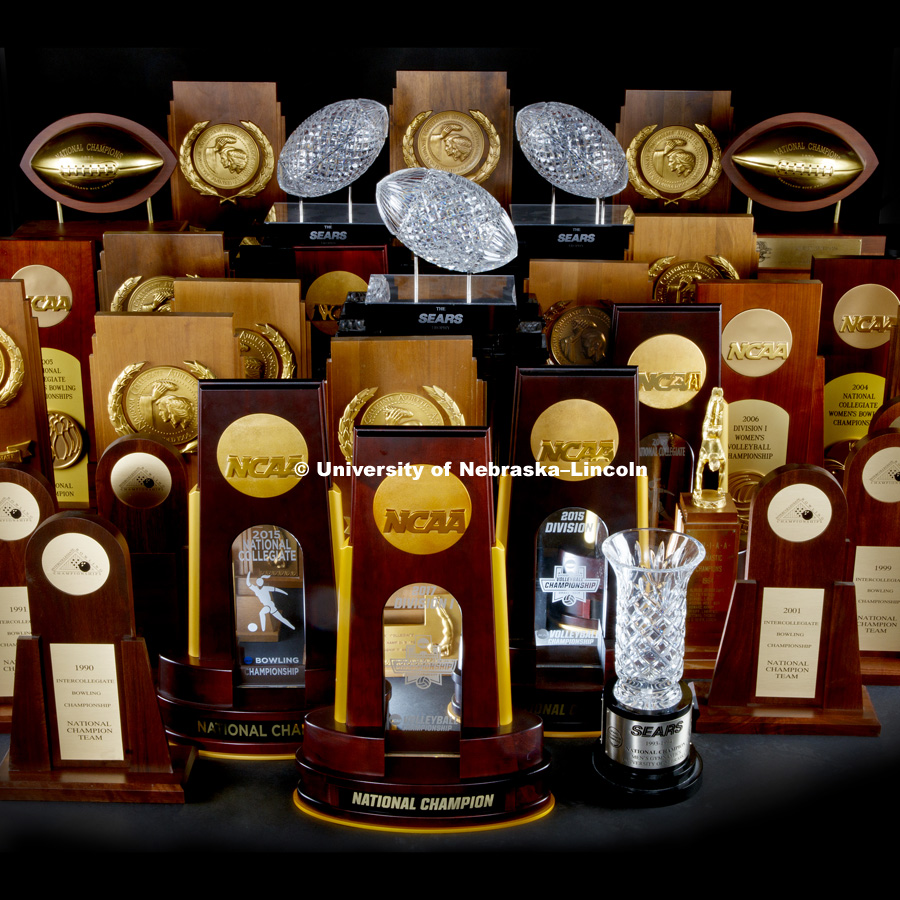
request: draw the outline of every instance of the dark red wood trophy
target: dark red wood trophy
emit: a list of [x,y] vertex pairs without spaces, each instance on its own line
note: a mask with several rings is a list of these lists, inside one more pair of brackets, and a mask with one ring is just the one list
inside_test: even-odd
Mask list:
[[[598,732],[601,728],[605,654],[599,652],[606,638],[612,647],[614,614],[607,609],[606,562],[599,547],[609,534],[635,525],[636,467],[638,456],[637,369],[548,368],[517,371],[511,458],[512,476],[502,477],[498,505],[498,539],[507,549],[512,674],[516,704],[542,716],[547,730],[566,732]],[[539,464],[545,474],[527,475]]]
[[0,732],[6,733],[10,731],[15,670],[16,641],[21,634],[31,634],[27,588],[25,582],[25,550],[30,536],[41,522],[56,512],[56,501],[53,489],[43,476],[31,474],[9,464],[0,464]]
[[327,480],[318,470],[326,462],[322,391],[319,383],[292,381],[220,381],[200,382],[199,537],[192,525],[191,557],[199,556],[199,591],[189,610],[188,652],[160,657],[159,697],[166,727],[172,740],[194,744],[206,752],[243,756],[292,756],[300,742],[305,712],[332,700],[334,680],[335,591],[328,522]]
[[550,811],[554,802],[547,784],[549,760],[543,748],[541,719],[531,713],[513,713],[510,694],[504,549],[495,544],[488,430],[481,428],[362,428],[357,429],[353,460],[357,469],[352,485],[350,541],[339,550],[339,626],[335,704],[307,715],[303,744],[297,755],[301,775],[295,801],[302,810],[340,823],[418,830],[465,829],[531,820]]
[[772,471],[760,482],[751,507],[747,551],[747,576],[735,586],[706,708],[701,714],[696,731],[725,733],[878,735],[881,727],[861,682],[854,585],[843,580],[847,545],[847,503],[837,481],[823,469],[805,464],[789,464]]
[[145,642],[135,636],[129,551],[120,531],[98,516],[65,511],[49,518],[36,529],[26,549],[26,570],[32,634],[18,637],[12,733],[9,753],[0,767],[0,800],[60,800],[179,803],[185,801],[183,788],[196,752],[191,748],[173,748],[171,756],[157,703]]

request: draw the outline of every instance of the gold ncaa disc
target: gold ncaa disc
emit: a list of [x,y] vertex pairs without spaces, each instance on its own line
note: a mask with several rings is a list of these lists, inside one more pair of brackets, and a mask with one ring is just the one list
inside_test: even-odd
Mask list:
[[31,305],[32,313],[38,321],[39,328],[51,327],[64,320],[71,310],[73,293],[69,284],[63,275],[53,268],[43,265],[36,264],[23,267],[11,275],[11,279],[23,279],[26,296]]
[[211,126],[203,130],[194,143],[192,157],[197,173],[209,184],[217,188],[228,190],[242,187],[253,179],[259,167],[260,158],[258,146],[249,132],[237,125],[226,123]]
[[274,380],[279,378],[280,369],[278,355],[275,349],[269,341],[259,333],[249,329],[238,329],[235,334],[239,341],[242,362],[244,367],[244,378],[254,380]]
[[183,445],[196,439],[198,435],[197,413],[198,379],[183,369],[172,367],[154,367],[136,376],[126,389],[124,403],[125,414],[135,432],[143,432],[161,437],[176,445]]
[[378,399],[371,403],[362,416],[361,424],[366,425],[399,426],[441,426],[445,423],[437,407],[424,397],[409,393],[392,393]]
[[702,351],[694,342],[683,336],[675,334],[660,334],[644,340],[632,352],[626,364],[638,366],[639,403],[658,409],[674,409],[687,403],[702,389],[707,373],[707,363]]
[[424,167],[438,169],[464,176],[473,171],[480,163],[484,150],[484,135],[480,126],[471,116],[459,111],[453,110],[435,114],[426,120],[420,128],[417,136],[416,145],[417,154]]
[[608,347],[608,338],[611,324],[609,315],[604,311],[595,307],[579,306],[565,311],[556,319],[551,328],[549,344],[551,354],[555,362],[560,365],[591,366],[597,365],[605,358]]
[[65,413],[57,411],[49,411],[50,445],[54,469],[65,469],[76,463],[81,456],[84,446],[82,432],[78,422],[71,416]]
[[558,479],[565,481],[579,481],[595,476],[587,473],[593,467],[611,465],[614,459],[619,445],[619,433],[614,418],[605,408],[589,400],[573,398],[555,403],[548,407],[537,417],[530,436],[530,447],[535,461],[546,467],[556,466],[559,470]]
[[661,192],[670,194],[686,192],[697,185],[706,173],[709,162],[709,154],[703,139],[692,129],[681,126],[670,126],[650,135],[641,147],[640,158],[641,172],[648,183]]

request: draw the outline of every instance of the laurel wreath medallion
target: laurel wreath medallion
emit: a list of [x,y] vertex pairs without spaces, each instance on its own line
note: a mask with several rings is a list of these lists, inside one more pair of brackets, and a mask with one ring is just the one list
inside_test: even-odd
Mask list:
[[9,360],[10,370],[0,392],[0,408],[4,407],[15,398],[24,380],[24,365],[21,352],[10,336],[0,328],[0,344],[5,350]]
[[143,276],[138,275],[127,278],[119,287],[115,293],[111,303],[110,310],[119,312],[127,310],[127,300],[132,291]]
[[[496,129],[490,120],[485,114],[478,110],[469,109],[469,113],[487,135],[489,147],[488,153],[482,166],[473,174],[464,176],[475,183],[480,184],[487,180],[497,167],[501,154],[501,142]],[[405,165],[409,168],[415,168],[421,165],[415,154],[414,147],[415,134],[427,118],[433,114],[433,110],[428,110],[417,115],[409,125],[404,133],[402,141],[402,150]]]
[[716,184],[721,173],[721,148],[712,130],[704,125],[695,123],[694,127],[709,145],[712,157],[709,169],[703,180],[693,188],[676,197],[666,198],[641,177],[638,158],[642,145],[656,128],[657,124],[647,126],[637,133],[630,143],[626,153],[629,172],[629,181],[638,193],[649,199],[661,199],[667,205],[684,200],[696,200],[708,194]]
[[295,369],[295,356],[290,346],[284,337],[275,327],[265,323],[257,323],[256,326],[277,351],[280,359],[281,379],[290,379],[294,377]]
[[338,440],[341,453],[348,464],[352,464],[352,446],[353,424],[356,417],[359,412],[378,390],[376,387],[364,389],[358,392],[346,406],[339,423],[338,432]]
[[273,174],[275,165],[274,154],[271,144],[262,130],[249,120],[240,120],[240,124],[251,134],[262,152],[262,160],[252,181],[236,193],[227,196],[222,194],[214,187],[201,178],[194,165],[192,157],[193,143],[209,124],[210,120],[196,123],[186,134],[179,151],[179,165],[182,173],[190,186],[199,193],[206,196],[214,196],[219,198],[220,205],[228,202],[236,205],[239,198],[243,197],[248,198],[254,196],[264,189]]

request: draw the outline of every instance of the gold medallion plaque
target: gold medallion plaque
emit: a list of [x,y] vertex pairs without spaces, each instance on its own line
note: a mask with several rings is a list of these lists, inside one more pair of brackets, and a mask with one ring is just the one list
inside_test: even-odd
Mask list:
[[24,377],[24,364],[21,352],[10,336],[0,328],[0,408],[4,407],[14,400],[23,383]]
[[[376,400],[363,414],[360,424],[369,425],[412,426],[441,426],[445,424],[456,426],[465,425],[465,419],[458,406],[448,394],[437,386],[421,386],[435,404],[420,395],[404,392],[392,393]],[[340,449],[347,463],[352,463],[353,425],[358,414],[375,395],[379,388],[375,387],[360,390],[347,405],[341,417],[338,428],[338,438]]]
[[855,348],[866,349],[873,349],[888,342],[897,326],[899,301],[896,294],[885,285],[870,283],[857,285],[846,292],[836,304],[833,315],[833,324],[836,332],[843,342]]
[[35,264],[22,267],[11,276],[12,279],[22,279],[25,284],[26,299],[30,302],[33,316],[37,319],[40,328],[52,327],[64,320],[72,309],[73,291],[67,280],[61,273],[49,266]]
[[342,306],[349,292],[365,292],[368,286],[366,281],[356,274],[346,271],[339,270],[325,273],[317,278],[308,288],[305,299],[307,316],[317,329],[333,336],[337,333],[337,324]]
[[604,310],[590,306],[576,306],[562,312],[550,325],[549,349],[554,362],[560,365],[592,366],[600,364],[606,355],[611,322],[609,316]]
[[648,275],[654,282],[652,293],[654,301],[667,304],[695,303],[696,282],[723,278],[736,280],[740,278],[733,265],[722,256],[707,256],[708,264],[698,260],[678,260],[674,255],[658,259],[649,266]]
[[398,474],[386,477],[377,488],[373,500],[373,515],[376,526],[386,541],[401,551],[418,555],[438,553],[451,547],[463,536],[470,522],[472,510],[471,499],[463,482],[452,473],[444,471],[435,476],[430,465],[414,465],[415,475]]
[[213,379],[213,373],[196,361],[184,361],[187,370],[172,366],[154,367],[142,372],[143,362],[126,366],[115,380],[109,393],[107,408],[110,421],[117,433],[122,436],[142,432],[163,438],[186,452],[196,451],[198,432],[197,404],[198,394],[198,378]]
[[565,481],[580,481],[595,477],[597,467],[605,467],[613,462],[618,448],[619,434],[614,418],[605,408],[591,401],[580,399],[569,399],[555,403],[545,409],[537,418],[531,432],[530,445],[534,460],[549,470],[554,466],[559,469],[558,479]]
[[626,153],[629,166],[629,179],[636,192],[649,199],[661,199],[667,205],[684,200],[696,200],[708,194],[714,187],[721,173],[721,148],[712,130],[701,124],[695,124],[694,128],[683,126],[666,127],[657,132],[657,124],[644,127],[632,140]]
[[[251,197],[261,192],[273,175],[275,163],[272,146],[264,132],[251,121],[241,120],[240,126],[230,123],[221,123],[209,127],[209,119],[195,124],[184,137],[179,153],[179,164],[183,175],[191,187],[200,194],[219,197],[220,203],[236,203],[240,197]],[[225,195],[220,191],[235,191]]]
[[138,275],[126,279],[116,291],[110,305],[110,311],[149,312],[171,312],[174,294],[174,279],[169,276],[154,276],[142,282],[143,276]]
[[643,342],[631,353],[627,364],[638,366],[639,402],[647,406],[658,409],[674,409],[688,402],[701,390],[707,374],[707,364],[702,351],[696,344],[685,337],[673,334],[665,334],[652,337]]
[[293,378],[296,370],[296,363],[294,353],[283,335],[273,326],[267,323],[256,323],[257,332],[251,329],[238,329],[235,334],[239,342],[245,377],[249,379],[264,380],[289,379]]
[[746,310],[733,317],[723,329],[722,340],[722,358],[729,368],[741,375],[754,378],[770,374],[782,366],[790,355],[792,344],[792,334],[788,321],[770,309],[756,308]]
[[[433,114],[433,109],[417,114],[407,128],[403,138],[403,155],[405,164],[410,168],[421,167],[443,170],[466,177],[479,184],[486,180],[496,168],[500,158],[501,148],[498,133],[488,117],[478,110],[470,109],[468,115],[454,109]],[[485,156],[485,143],[489,147]]]
[[218,467],[229,484],[242,493],[252,497],[269,498],[281,495],[294,488],[308,472],[309,450],[304,436],[292,423],[278,416],[264,412],[241,417],[226,427],[219,440],[216,451]]

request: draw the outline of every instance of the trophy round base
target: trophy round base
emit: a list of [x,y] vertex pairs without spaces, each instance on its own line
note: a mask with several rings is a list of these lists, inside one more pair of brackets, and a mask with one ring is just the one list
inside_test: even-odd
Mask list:
[[233,685],[232,669],[228,664],[217,665],[211,662],[160,657],[160,682],[158,696],[161,715],[170,742],[197,747],[201,754],[230,758],[253,759],[292,759],[302,740],[303,720],[308,708],[303,703],[305,696],[303,689],[256,690],[255,698],[263,708],[251,709],[234,708],[236,690]]
[[680,702],[665,711],[648,713],[636,711],[619,703],[613,693],[615,678],[604,688],[604,735],[596,744],[593,753],[593,765],[608,794],[620,806],[662,806],[677,803],[689,798],[699,790],[702,780],[702,760],[691,743],[692,693],[683,681]]
[[[555,802],[549,790],[549,754],[542,750],[542,729],[538,717],[517,713],[510,727],[478,730],[476,734],[460,737],[460,753],[385,757],[383,729],[354,729],[333,722],[333,708],[323,708],[307,715],[304,742],[296,756],[301,777],[294,795],[295,805],[308,814],[355,827],[415,832],[464,831],[520,824],[550,813]],[[468,777],[459,777],[467,768],[478,769]]]

